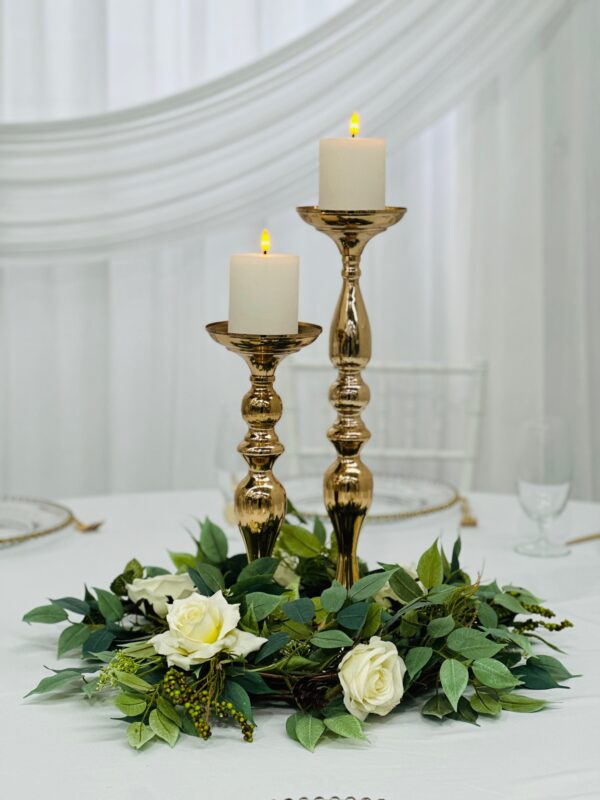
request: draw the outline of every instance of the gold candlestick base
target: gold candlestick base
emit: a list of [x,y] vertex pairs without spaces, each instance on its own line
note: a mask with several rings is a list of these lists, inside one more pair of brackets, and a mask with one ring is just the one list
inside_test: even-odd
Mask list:
[[367,243],[372,237],[398,222],[406,212],[405,208],[389,207],[380,210],[354,211],[323,210],[318,207],[301,207],[296,209],[303,220],[334,240],[342,256],[343,287],[334,313],[329,340],[330,359],[338,371],[337,381],[330,387],[329,398],[337,413],[337,418],[327,434],[337,452],[336,460],[327,470],[324,477],[324,495],[325,505],[338,540],[339,554],[336,578],[348,588],[358,579],[357,545],[361,527],[372,502],[373,490],[373,476],[361,459],[360,452],[363,445],[371,436],[360,416],[370,399],[369,389],[362,379],[361,372],[371,358],[371,329],[359,283],[361,254]]
[[207,332],[215,341],[241,356],[249,366],[251,387],[242,400],[241,413],[248,426],[248,431],[238,450],[247,462],[250,471],[236,488],[234,498],[235,518],[245,543],[249,561],[271,555],[286,512],[286,495],[284,487],[272,472],[273,464],[285,449],[274,429],[282,414],[282,400],[273,387],[276,368],[283,358],[314,342],[322,330],[320,326],[299,322],[298,334],[284,335],[229,334],[227,321],[206,325]]

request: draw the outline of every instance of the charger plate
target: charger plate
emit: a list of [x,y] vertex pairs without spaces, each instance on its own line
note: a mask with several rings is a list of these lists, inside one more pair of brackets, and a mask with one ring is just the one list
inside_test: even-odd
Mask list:
[[46,535],[60,530],[68,526],[74,519],[71,511],[66,507],[50,501],[30,498],[14,497],[1,497],[0,502],[0,545],[13,544]]
[[[373,502],[368,515],[369,522],[386,522],[412,518],[445,510],[459,502],[460,498],[458,490],[451,485],[442,481],[402,476],[375,474],[374,479],[374,489]],[[299,512],[308,517],[327,518],[323,504],[322,475],[285,479],[286,493],[292,500]]]

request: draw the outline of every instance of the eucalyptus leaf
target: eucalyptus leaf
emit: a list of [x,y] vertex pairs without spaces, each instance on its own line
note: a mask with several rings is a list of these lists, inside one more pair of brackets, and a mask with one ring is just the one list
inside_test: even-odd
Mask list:
[[497,697],[491,695],[487,693],[481,692],[473,695],[469,698],[469,702],[474,711],[480,714],[495,716],[502,712],[502,706]]
[[431,647],[415,647],[409,650],[405,658],[405,662],[407,669],[410,678],[414,678],[428,662],[433,654],[433,651]]
[[324,721],[325,726],[334,733],[342,737],[357,740],[367,740],[362,727],[361,722],[353,715],[346,713],[340,715],[327,717]]
[[65,620],[69,617],[62,606],[54,602],[47,605],[36,607],[32,609],[23,616],[23,621],[27,623],[33,623],[54,624]]
[[233,680],[250,694],[261,695],[266,695],[271,694],[273,690],[267,684],[260,674],[242,670],[228,673]]
[[57,654],[59,658],[66,653],[76,649],[80,649],[90,636],[92,632],[89,626],[82,623],[75,623],[64,629],[61,633],[58,642],[58,650]]
[[149,725],[152,731],[161,739],[168,743],[171,748],[175,745],[179,737],[179,727],[171,720],[159,710],[155,708],[151,712],[149,718]]
[[270,578],[272,577],[279,563],[279,559],[272,557],[262,557],[247,564],[240,572],[238,578],[238,582],[253,578],[260,576],[264,576]]
[[433,638],[439,638],[447,636],[455,627],[455,623],[451,614],[444,617],[432,619],[427,626],[427,634]]
[[63,670],[55,674],[44,678],[38,683],[36,687],[26,694],[25,697],[37,694],[42,694],[64,688],[74,680],[82,678],[78,670]]
[[63,598],[52,599],[51,603],[61,606],[65,610],[84,616],[88,615],[90,611],[90,607],[88,603],[77,598],[71,597],[61,597]]
[[337,613],[337,623],[352,631],[356,631],[360,630],[365,622],[370,604],[366,602],[362,602],[349,605]]
[[256,619],[259,623],[275,611],[276,608],[280,605],[282,598],[280,595],[274,595],[261,592],[254,592],[246,594],[246,603],[248,607],[252,607]]
[[298,741],[307,749],[312,752],[315,748],[319,740],[325,731],[325,725],[322,720],[309,714],[302,713],[297,716],[295,728],[295,734]]
[[222,529],[210,520],[207,517],[201,525],[200,540],[200,546],[203,553],[209,561],[215,564],[221,564],[227,557],[228,549],[228,545],[226,537]]
[[115,670],[114,674],[118,682],[123,686],[141,692],[148,692],[154,688],[153,685],[136,675],[131,673]]
[[390,578],[390,587],[396,596],[404,603],[409,603],[423,596],[424,592],[415,579],[401,567],[397,567],[392,574]]
[[130,723],[127,729],[127,739],[130,746],[138,750],[155,737],[155,733],[151,728],[140,721]]
[[292,602],[284,603],[282,606],[282,610],[290,620],[305,624],[310,623],[314,617],[316,612],[315,606],[309,598],[301,598]]
[[513,693],[508,694],[502,694],[498,696],[503,709],[514,712],[523,713],[533,713],[543,709],[547,705],[546,701],[535,699],[524,695],[520,695]]
[[228,679],[226,683],[220,699],[231,702],[236,711],[240,712],[245,716],[248,721],[253,722],[252,708],[250,698],[247,692],[243,687],[233,680]]
[[443,582],[443,564],[439,549],[437,540],[422,554],[417,565],[417,573],[423,585],[428,589]]
[[369,603],[367,609],[367,615],[361,629],[361,637],[368,638],[376,634],[380,630],[382,623],[382,618],[383,610],[377,603]]
[[350,598],[355,602],[366,600],[372,597],[380,591],[388,582],[394,573],[394,570],[370,574],[365,576],[357,581],[349,590],[348,594]]
[[127,716],[136,716],[143,713],[147,707],[147,702],[142,696],[126,693],[122,693],[117,696],[114,702],[116,707]]
[[200,593],[206,596],[211,596],[219,591],[224,589],[224,579],[222,574],[218,568],[212,564],[204,563],[199,563],[196,568],[190,568],[188,571],[190,578]]
[[470,659],[487,658],[492,657],[502,649],[504,645],[495,643],[486,638],[485,634],[479,631],[469,628],[457,628],[449,634],[447,644],[450,649]]
[[255,659],[256,663],[266,661],[271,656],[278,652],[289,642],[290,638],[288,633],[281,631],[270,636],[265,644],[264,643]]
[[111,592],[103,589],[94,587],[97,597],[98,606],[100,612],[107,622],[114,622],[119,620],[125,615],[121,599]]
[[524,665],[519,665],[513,668],[512,672],[521,683],[524,688],[536,690],[542,690],[554,688],[569,688],[560,684],[543,666],[538,666],[528,663]]
[[440,679],[442,688],[446,696],[450,702],[454,711],[457,711],[458,701],[465,689],[468,683],[468,670],[463,664],[455,659],[446,659],[442,664],[440,671]]
[[453,712],[453,707],[445,695],[438,693],[428,700],[421,709],[421,714],[427,716],[431,716],[442,719]]
[[565,680],[576,677],[581,677],[578,675],[571,674],[558,659],[548,655],[541,655],[537,656],[533,656],[527,660],[527,665],[543,667],[556,681]]
[[346,588],[336,580],[334,580],[331,586],[323,591],[321,595],[321,604],[323,609],[328,612],[333,613],[337,612],[343,607],[348,595]]
[[519,681],[504,664],[497,660],[492,658],[481,658],[473,662],[471,666],[472,672],[479,681],[486,686],[496,689],[510,689],[517,685]]
[[114,640],[114,634],[105,627],[101,627],[93,632],[83,645],[83,656],[87,657],[93,654],[107,651]]
[[353,640],[346,634],[340,630],[325,630],[315,634],[310,640],[313,645],[322,649],[335,649],[352,646]]

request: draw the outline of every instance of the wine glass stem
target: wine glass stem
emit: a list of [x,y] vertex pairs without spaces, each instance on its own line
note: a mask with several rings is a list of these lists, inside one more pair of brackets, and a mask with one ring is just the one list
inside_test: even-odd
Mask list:
[[549,535],[551,524],[550,520],[546,518],[538,519],[538,537],[537,544],[542,547],[546,547],[550,544]]

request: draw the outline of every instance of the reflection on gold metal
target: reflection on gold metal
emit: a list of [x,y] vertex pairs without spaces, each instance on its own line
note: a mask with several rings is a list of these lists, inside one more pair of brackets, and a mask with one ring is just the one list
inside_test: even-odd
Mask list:
[[273,387],[276,368],[284,357],[312,343],[323,330],[317,325],[299,323],[298,334],[276,335],[229,334],[228,323],[224,321],[207,325],[207,331],[214,340],[243,357],[250,369],[251,388],[243,398],[241,411],[248,428],[247,435],[237,448],[248,464],[249,472],[236,488],[234,498],[235,519],[244,540],[249,560],[271,555],[286,511],[286,494],[283,486],[272,472],[273,465],[284,449],[275,431],[275,426],[282,414],[282,400]]
[[337,452],[337,458],[325,473],[324,482],[325,505],[337,536],[339,551],[337,579],[348,588],[358,579],[357,544],[360,530],[372,501],[373,491],[373,476],[360,457],[361,446],[370,438],[370,434],[360,416],[370,399],[369,389],[362,379],[361,372],[371,358],[371,329],[359,283],[361,254],[368,241],[374,236],[395,224],[404,216],[406,209],[393,207],[372,211],[343,211],[323,210],[317,207],[299,207],[298,212],[303,220],[334,240],[341,254],[343,286],[334,314],[329,339],[330,360],[338,370],[338,378],[330,389],[329,398],[337,413],[337,419],[327,433]]

